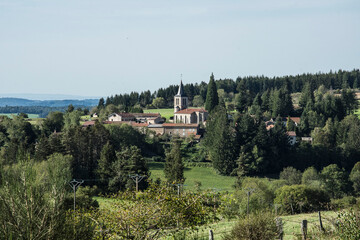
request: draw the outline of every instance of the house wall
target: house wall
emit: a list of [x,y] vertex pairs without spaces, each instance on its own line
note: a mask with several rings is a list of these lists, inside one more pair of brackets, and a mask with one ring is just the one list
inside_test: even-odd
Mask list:
[[181,137],[187,137],[191,135],[197,135],[198,129],[196,127],[192,128],[184,127],[166,127],[164,128],[165,134],[174,135],[179,135]]

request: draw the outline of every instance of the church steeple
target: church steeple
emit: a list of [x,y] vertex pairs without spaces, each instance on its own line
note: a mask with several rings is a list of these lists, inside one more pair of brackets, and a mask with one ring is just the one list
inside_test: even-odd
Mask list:
[[184,89],[183,83],[182,82],[182,78],[179,87],[178,92],[174,97],[174,113],[187,108],[188,106],[188,99],[185,94]]
[[176,96],[183,96],[184,94],[184,88],[183,90],[184,87],[181,79],[181,82],[179,86],[178,92]]

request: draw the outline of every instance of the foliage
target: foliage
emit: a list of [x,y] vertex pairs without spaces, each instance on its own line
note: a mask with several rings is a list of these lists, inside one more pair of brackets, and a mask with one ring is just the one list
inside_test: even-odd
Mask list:
[[210,118],[207,122],[207,131],[205,137],[205,144],[214,167],[220,174],[225,175],[231,175],[236,168],[236,153],[235,140],[232,128],[230,127],[226,111],[223,106],[217,106],[213,111],[210,116]]
[[210,195],[198,193],[197,194],[184,192],[179,195],[170,187],[164,185],[160,186],[153,185],[145,191],[137,194],[129,192],[119,193],[112,202],[111,209],[104,209],[100,212],[94,213],[93,217],[97,222],[102,231],[98,236],[106,238],[115,236],[119,238],[130,239],[156,239],[165,233],[168,235],[167,229],[180,229],[188,227],[194,227],[206,223],[215,219],[215,213],[212,205],[209,206],[207,203],[211,202],[212,196]]
[[[134,188],[135,185],[133,181],[130,177],[130,175],[135,175],[137,174],[144,177],[146,180],[150,175],[148,167],[147,167],[145,159],[142,157],[140,149],[135,146],[131,146],[117,153],[117,158],[111,165],[111,176],[109,181],[109,185],[108,187],[110,191],[115,192],[121,190],[125,190],[125,188]],[[139,183],[139,189],[145,189],[147,186],[147,182],[148,181],[144,180]]]
[[66,216],[63,204],[66,196],[65,185],[66,187],[70,177],[70,165],[71,157],[57,154],[50,156],[48,161],[36,164],[32,161],[22,162],[7,169],[3,174],[3,184],[0,189],[0,210],[2,213],[0,216],[0,235],[7,238],[24,239],[57,239],[59,234],[66,230],[63,227],[65,222]]
[[230,234],[225,235],[224,239],[229,240],[239,240],[243,239],[256,240],[267,240],[274,239],[278,234],[278,230],[276,225],[275,216],[268,212],[263,212],[261,213],[254,213],[250,215],[241,219],[237,222],[235,226],[232,230]]
[[320,187],[320,179],[319,175],[317,171],[314,167],[309,167],[303,172],[301,180],[301,184],[316,187]]
[[360,239],[360,214],[358,211],[352,210],[347,210],[339,213],[337,219],[337,232],[340,239],[347,240]]
[[280,171],[280,179],[286,180],[287,184],[291,185],[300,184],[302,179],[302,173],[298,170],[292,167],[285,167],[281,173]]
[[343,209],[353,207],[357,202],[356,198],[352,196],[346,196],[340,199],[331,199],[331,208],[334,209]]
[[280,188],[275,192],[276,196],[274,203],[281,204],[281,208],[285,213],[289,213],[291,214],[312,211],[319,210],[325,208],[328,203],[330,202],[330,198],[324,190],[319,189],[302,185],[293,185],[289,186],[287,185]]
[[320,176],[325,190],[330,194],[332,198],[339,198],[343,196],[348,192],[349,188],[349,184],[347,176],[344,170],[345,169],[340,169],[336,164],[332,164],[322,169]]
[[210,112],[219,104],[219,100],[218,96],[217,89],[214,78],[214,77],[213,73],[210,77],[210,80],[207,88],[207,92],[205,104],[205,109]]
[[178,139],[174,139],[172,142],[171,146],[171,150],[166,153],[166,156],[164,170],[165,176],[168,182],[171,183],[184,183],[185,179],[184,174],[184,166],[182,158],[180,149],[181,143]]
[[350,174],[349,180],[353,183],[353,188],[355,192],[356,195],[359,195],[360,193],[360,162],[357,162],[354,166]]

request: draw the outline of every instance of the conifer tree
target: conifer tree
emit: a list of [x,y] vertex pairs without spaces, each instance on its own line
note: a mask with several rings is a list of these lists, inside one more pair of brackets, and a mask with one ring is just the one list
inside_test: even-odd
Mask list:
[[176,139],[175,138],[172,142],[171,146],[171,150],[166,153],[166,159],[164,170],[165,176],[169,183],[183,183],[185,180],[183,170],[184,172],[184,167],[181,154],[181,144],[180,140]]
[[226,110],[221,106],[217,106],[213,111],[208,122],[207,127],[205,141],[206,149],[207,147],[214,168],[222,175],[228,175],[232,174],[236,167],[236,150],[234,132],[230,126],[228,120]]
[[219,99],[218,97],[216,84],[215,82],[213,72],[210,77],[210,80],[208,86],[207,92],[205,105],[205,109],[210,112],[219,104]]

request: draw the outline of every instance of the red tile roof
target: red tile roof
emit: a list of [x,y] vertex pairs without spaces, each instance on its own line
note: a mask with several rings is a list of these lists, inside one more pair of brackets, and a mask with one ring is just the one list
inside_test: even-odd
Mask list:
[[300,124],[300,117],[290,117],[291,120],[298,124]]
[[92,126],[95,124],[95,121],[87,121],[82,124],[83,127]]
[[138,117],[148,117],[146,118],[154,117],[158,117],[162,116],[158,113],[132,113],[133,116]]
[[288,131],[286,132],[288,136],[296,137],[296,132],[294,131]]
[[175,123],[165,123],[164,122],[163,127],[197,127],[200,125],[196,124],[191,124]]
[[184,109],[179,111],[173,114],[191,114],[195,112],[207,112],[206,110],[201,108],[199,109],[194,109],[190,108],[190,109],[188,108],[186,109]]

